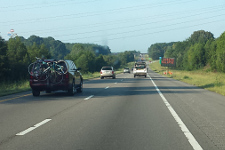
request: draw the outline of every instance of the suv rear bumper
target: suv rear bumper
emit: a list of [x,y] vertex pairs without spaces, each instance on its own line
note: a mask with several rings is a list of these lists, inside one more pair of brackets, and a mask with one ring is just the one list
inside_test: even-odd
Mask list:
[[101,75],[101,77],[115,77],[115,75]]
[[148,74],[146,73],[134,73],[135,76],[146,76]]
[[52,91],[61,90],[68,90],[71,86],[72,88],[72,84],[69,85],[69,83],[62,83],[56,84],[48,83],[50,84],[44,83],[39,83],[41,82],[36,83],[34,82],[30,82],[30,86],[33,90],[44,91],[48,90]]

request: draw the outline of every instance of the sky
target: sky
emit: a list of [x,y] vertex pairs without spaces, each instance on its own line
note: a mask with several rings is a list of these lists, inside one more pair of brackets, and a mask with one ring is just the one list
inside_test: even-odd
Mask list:
[[136,50],[146,54],[149,47],[153,44],[158,43],[183,41],[189,38],[194,31],[203,30],[213,33],[215,38],[218,38],[225,30],[225,0],[0,0],[0,35],[3,39],[8,40],[10,36],[9,33],[15,35],[22,36],[27,39],[32,35],[35,35],[41,37],[52,37],[65,43],[91,43],[110,46],[111,52],[120,52],[132,50]]

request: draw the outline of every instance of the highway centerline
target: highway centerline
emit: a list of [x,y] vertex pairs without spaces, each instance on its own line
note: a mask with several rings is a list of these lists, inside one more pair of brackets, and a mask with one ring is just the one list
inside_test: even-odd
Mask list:
[[3,102],[13,100],[18,98],[25,97],[30,95],[32,94],[28,94],[20,96],[19,96],[7,99],[1,100],[0,99],[0,103]]
[[28,133],[41,126],[45,124],[50,121],[52,120],[50,119],[46,119],[42,121],[43,122],[38,123],[32,127],[29,128],[21,132],[16,134],[17,135],[24,135]]
[[169,110],[172,115],[180,127],[182,131],[188,140],[189,142],[192,146],[194,150],[203,150],[202,148],[195,138],[184,123],[183,122],[176,112],[175,111],[167,100],[162,93],[158,88],[157,86],[149,74],[148,74],[150,79],[155,87],[156,90]]

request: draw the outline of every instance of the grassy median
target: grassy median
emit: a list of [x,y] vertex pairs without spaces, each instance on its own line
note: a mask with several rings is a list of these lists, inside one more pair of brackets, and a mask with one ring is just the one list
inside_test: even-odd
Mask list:
[[177,70],[173,69],[169,69],[169,71],[173,74],[169,74],[165,75],[164,73],[166,72],[167,68],[165,67],[161,67],[159,63],[160,62],[150,63],[150,68],[157,73],[168,77],[173,78],[180,81],[193,85],[209,90],[220,94],[225,96],[225,75],[224,73],[212,72],[208,71],[208,69],[206,68],[200,70],[190,71]]

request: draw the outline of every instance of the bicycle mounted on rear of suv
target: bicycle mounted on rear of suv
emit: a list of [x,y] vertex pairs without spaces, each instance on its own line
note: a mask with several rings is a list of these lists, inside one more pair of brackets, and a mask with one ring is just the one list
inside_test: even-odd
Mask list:
[[36,57],[37,61],[29,65],[28,70],[28,71],[30,75],[30,86],[32,89],[33,96],[38,96],[40,95],[40,91],[46,91],[46,93],[50,93],[51,91],[62,90],[68,91],[69,95],[74,95],[75,91],[80,92],[82,92],[83,84],[83,79],[81,73],[79,72],[80,68],[77,68],[73,62],[74,61],[68,60],[63,60],[45,59],[41,59],[37,58]]

